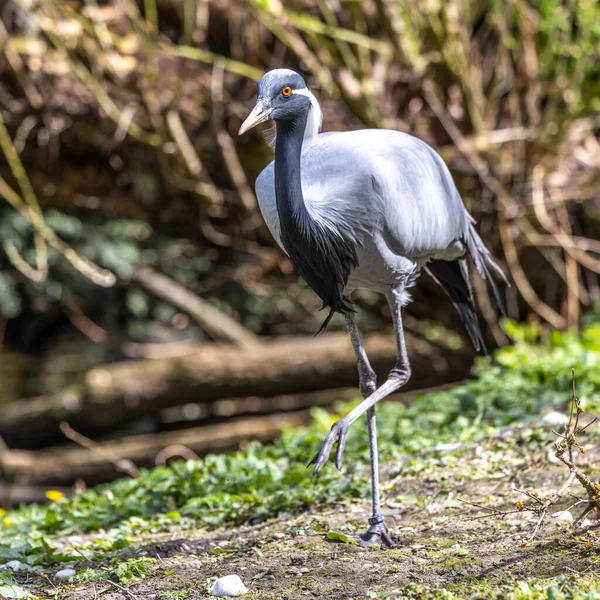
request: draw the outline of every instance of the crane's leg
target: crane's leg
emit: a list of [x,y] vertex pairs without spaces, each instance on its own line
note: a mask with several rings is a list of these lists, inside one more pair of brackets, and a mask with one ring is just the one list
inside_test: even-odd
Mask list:
[[354,314],[350,313],[345,315],[346,326],[349,333],[354,350],[356,358],[359,377],[359,385],[360,391],[364,398],[368,398],[377,388],[377,380],[376,375],[370,364],[362,342],[361,336],[355,321]]
[[369,528],[365,533],[360,536],[365,542],[369,543],[378,542],[388,547],[392,547],[392,541],[389,535],[381,509],[380,501],[378,456],[375,405],[367,410],[369,440],[372,495],[372,515],[369,519]]
[[345,416],[333,424],[330,432],[325,439],[320,450],[309,463],[315,465],[313,473],[317,474],[323,467],[328,459],[334,444],[337,443],[335,465],[340,470],[342,466],[342,459],[347,433],[351,424],[363,414],[374,407],[376,403],[397,390],[409,380],[411,373],[406,347],[401,315],[401,302],[403,287],[391,288],[387,296],[393,317],[398,351],[396,363],[385,382]]
[[[377,437],[375,409],[374,406],[367,410],[370,456],[372,497],[372,516],[369,520],[370,529],[360,537],[366,542],[378,542],[391,547],[391,540],[388,534],[380,508],[379,481]],[[369,397],[376,389],[376,375],[369,363],[353,313],[345,315],[346,325],[352,342],[356,357],[359,376],[360,391],[364,398]]]

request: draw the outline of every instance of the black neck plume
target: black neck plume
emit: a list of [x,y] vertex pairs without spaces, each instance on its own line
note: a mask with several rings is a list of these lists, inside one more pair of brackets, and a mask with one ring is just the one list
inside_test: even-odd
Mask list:
[[281,240],[296,270],[300,274],[323,301],[323,308],[330,307],[330,312],[318,331],[325,329],[335,312],[345,313],[352,310],[351,302],[343,294],[351,269],[359,265],[353,243],[345,239],[342,235],[319,223],[310,215],[303,198],[301,182],[301,153],[304,133],[308,116],[307,112],[291,121],[277,121],[277,133],[275,153],[275,184],[276,198],[281,230]]

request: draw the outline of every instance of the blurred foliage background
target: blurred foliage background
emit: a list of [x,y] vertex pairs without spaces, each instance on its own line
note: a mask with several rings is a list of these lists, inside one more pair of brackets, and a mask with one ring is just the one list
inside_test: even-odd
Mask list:
[[[258,133],[237,140],[235,132],[253,104],[257,79],[268,69],[284,66],[300,71],[323,104],[325,130],[384,127],[410,132],[432,144],[448,162],[466,204],[479,223],[478,228],[514,284],[506,293],[511,318],[549,323],[554,329],[574,328],[598,300],[600,263],[600,4],[592,0],[423,1],[387,0],[84,0],[19,0],[0,3],[0,222],[0,331],[5,352],[1,368],[5,398],[61,388],[86,367],[130,357],[161,355],[187,341],[210,338],[200,316],[182,309],[180,284],[259,336],[316,331],[319,303],[276,246],[260,216],[253,190],[254,178],[273,156]],[[442,292],[424,275],[407,316],[407,329],[432,340],[463,333],[449,302],[440,302]],[[358,298],[360,324],[367,332],[383,328],[389,320],[385,303],[366,292]],[[477,299],[497,345],[506,342],[484,285],[476,285]],[[167,276],[162,292],[157,289],[155,275]]]

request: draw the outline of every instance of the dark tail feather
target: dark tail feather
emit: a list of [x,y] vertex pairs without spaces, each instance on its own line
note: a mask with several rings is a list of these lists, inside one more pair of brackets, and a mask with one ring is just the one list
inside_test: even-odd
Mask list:
[[343,296],[340,302],[333,303],[330,305],[326,302],[323,303],[321,310],[325,309],[328,306],[330,306],[330,311],[318,330],[313,337],[315,337],[324,331],[337,311],[343,314],[350,312],[355,312],[352,306],[352,301],[345,296]]
[[426,268],[437,282],[441,285],[452,301],[471,339],[476,351],[487,354],[482,332],[479,325],[476,308],[469,280],[467,261],[463,258],[455,261],[433,260],[428,263]]
[[467,234],[465,240],[469,254],[470,254],[481,277],[489,283],[492,289],[497,304],[499,309],[504,316],[506,315],[504,304],[499,290],[490,269],[510,288],[510,285],[504,273],[493,259],[489,251],[486,247],[473,226],[473,223],[469,223]]
[[330,311],[325,319],[314,336],[315,337],[317,336],[324,331],[335,314],[336,312],[335,308],[331,307]]

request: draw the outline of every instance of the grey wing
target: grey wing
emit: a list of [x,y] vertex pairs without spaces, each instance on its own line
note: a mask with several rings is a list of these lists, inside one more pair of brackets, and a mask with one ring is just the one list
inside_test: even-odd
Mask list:
[[417,138],[406,136],[401,142],[392,145],[388,160],[384,163],[379,163],[379,181],[385,192],[386,214],[386,240],[396,252],[416,258],[422,256],[450,257],[452,253],[462,254],[462,250],[455,247],[457,241],[465,237],[470,217],[465,209],[461,198],[446,164],[432,148]]
[[[481,276],[490,283],[498,304],[502,310],[502,298],[492,276],[492,272],[508,283],[474,228],[474,221],[465,209],[449,170],[439,155],[425,143],[407,134],[383,130],[363,130],[322,136],[302,154],[302,188],[306,206],[313,218],[342,236],[370,249],[388,264],[398,265],[398,258],[421,264],[429,263],[435,277],[450,295],[468,329],[476,347],[483,347],[483,339],[477,325],[475,307],[463,256],[467,253],[471,256]],[[281,247],[274,183],[274,166],[272,162],[261,174],[256,184],[260,208],[271,231]]]
[[[454,243],[467,235],[470,217],[464,207],[449,170],[439,155],[427,144],[410,135],[390,130],[360,130],[358,131],[320,134],[316,142],[302,154],[302,188],[306,205],[313,218],[358,243],[366,236],[380,235],[391,251],[399,255],[414,258],[453,258],[464,253],[464,245]],[[274,185],[274,161],[259,174],[255,187],[260,210],[273,236],[282,248]]]
[[455,241],[464,237],[467,231],[469,218],[449,171],[440,156],[429,146],[415,137],[399,132],[384,130],[359,130],[321,139],[302,155],[302,185],[306,203],[314,218],[338,228],[342,234],[355,236],[358,242],[364,234],[382,236],[391,251],[399,255],[415,258],[464,253],[464,248],[454,248]]

